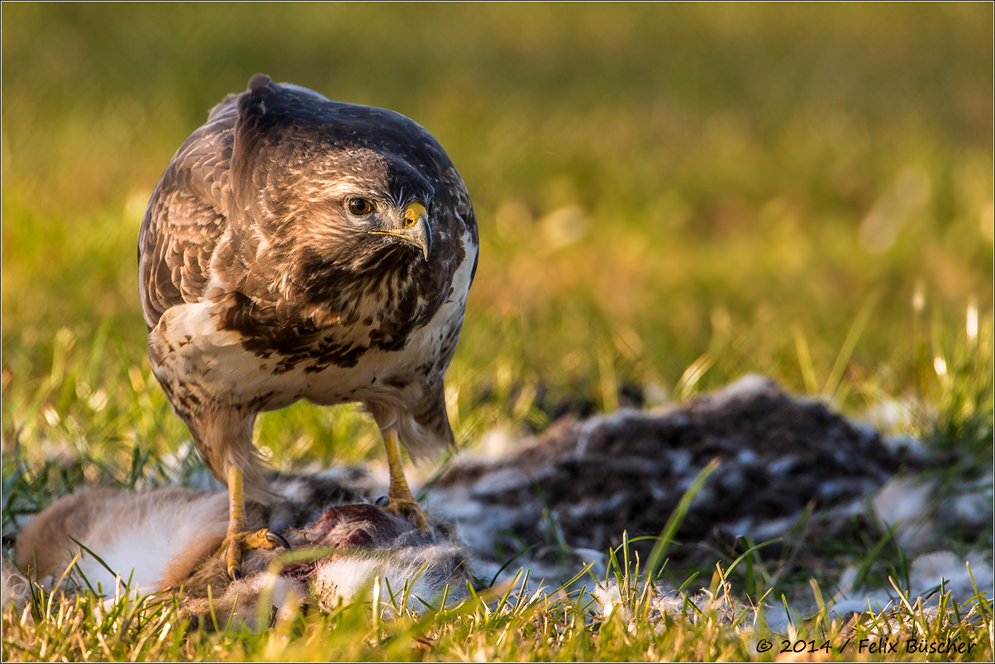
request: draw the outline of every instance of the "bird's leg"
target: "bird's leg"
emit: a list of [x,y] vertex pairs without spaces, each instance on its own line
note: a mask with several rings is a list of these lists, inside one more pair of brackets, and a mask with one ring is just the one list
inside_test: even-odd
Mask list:
[[259,549],[291,548],[282,536],[265,528],[254,532],[249,532],[245,504],[246,486],[254,500],[265,502],[271,496],[255,449],[252,444],[252,433],[256,413],[235,408],[209,407],[195,411],[181,410],[181,416],[187,424],[199,452],[214,476],[228,487],[229,518],[225,537],[214,557],[223,561],[228,575],[233,579],[241,578],[243,556],[244,552]]
[[404,473],[399,441],[395,427],[391,426],[384,430],[383,436],[387,454],[390,481],[388,496],[389,502],[383,509],[388,512],[406,519],[422,530],[431,530],[426,515],[413,495],[407,483]]
[[219,554],[223,554],[227,571],[232,580],[241,578],[242,553],[254,549],[274,549],[278,547],[291,548],[286,540],[280,535],[265,528],[252,532],[247,529],[242,471],[233,464],[229,467],[227,472],[229,503],[229,521],[226,535]]

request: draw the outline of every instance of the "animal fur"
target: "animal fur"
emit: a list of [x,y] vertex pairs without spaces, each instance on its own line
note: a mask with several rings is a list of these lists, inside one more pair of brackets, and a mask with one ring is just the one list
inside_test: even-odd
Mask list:
[[[242,579],[230,580],[223,561],[214,555],[226,534],[228,502],[225,492],[199,492],[178,487],[140,493],[102,489],[84,490],[59,499],[30,522],[19,535],[14,550],[14,562],[32,578],[51,588],[78,553],[76,571],[107,595],[128,591],[137,594],[180,591],[183,611],[215,628],[211,615],[253,623],[256,616],[270,614],[263,601],[282,611],[311,599],[326,608],[354,598],[378,580],[385,599],[407,587],[408,609],[417,610],[438,599],[448,584],[447,596],[456,601],[466,596],[466,584],[470,578],[466,551],[448,524],[436,520],[428,533],[368,502],[369,492],[361,485],[365,475],[356,475],[356,483],[341,473],[316,475],[274,474],[269,480],[280,498],[267,506],[249,503],[247,524],[253,529],[266,527],[282,534],[293,547],[292,562],[283,564],[279,557],[286,551],[254,550],[245,554]],[[4,587],[19,580],[9,569],[4,569]],[[61,590],[79,590],[79,582]]]

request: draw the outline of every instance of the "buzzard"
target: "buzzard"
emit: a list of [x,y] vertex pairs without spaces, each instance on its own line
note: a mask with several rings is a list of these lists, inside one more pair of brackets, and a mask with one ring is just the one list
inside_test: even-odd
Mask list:
[[243,549],[277,547],[280,538],[265,530],[248,533],[244,510],[245,497],[266,503],[271,495],[252,436],[255,415],[305,399],[320,406],[360,401],[374,417],[385,442],[390,476],[387,510],[426,529],[428,520],[406,485],[399,446],[416,457],[455,445],[446,410],[443,378],[459,338],[468,290],[477,265],[478,238],[474,212],[463,181],[439,143],[414,121],[389,110],[331,101],[316,92],[256,74],[244,93],[227,96],[176,152],[152,194],[138,237],[138,271],[150,363],[176,414],[187,424],[196,446],[214,476],[229,487],[229,523],[223,551],[230,575],[238,576]]

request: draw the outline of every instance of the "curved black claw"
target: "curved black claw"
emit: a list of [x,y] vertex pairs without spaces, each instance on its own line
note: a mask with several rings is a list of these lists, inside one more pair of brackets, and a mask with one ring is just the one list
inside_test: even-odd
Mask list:
[[384,508],[390,504],[390,500],[389,496],[384,495],[377,498],[374,503],[376,507]]
[[290,544],[281,534],[267,529],[265,536],[267,540],[275,545],[281,546],[288,550],[293,550]]

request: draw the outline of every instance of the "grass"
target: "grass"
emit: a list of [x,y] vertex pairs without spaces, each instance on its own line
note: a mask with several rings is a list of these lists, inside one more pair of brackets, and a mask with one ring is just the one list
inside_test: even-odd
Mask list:
[[[282,616],[271,629],[258,632],[233,628],[218,632],[189,630],[174,601],[121,598],[103,601],[91,591],[70,599],[42,592],[19,614],[13,610],[4,616],[4,661],[172,661],[214,658],[219,653],[231,660],[334,661],[385,660],[545,661],[686,660],[765,660],[785,654],[805,653],[814,661],[877,661],[893,659],[870,644],[891,643],[902,660],[984,661],[991,656],[992,600],[983,597],[964,611],[943,594],[933,612],[905,601],[884,610],[856,614],[849,622],[830,617],[824,607],[812,618],[793,621],[782,635],[764,629],[763,613],[736,600],[723,568],[716,569],[708,589],[693,600],[678,598],[625,572],[616,563],[611,571],[619,581],[593,579],[579,591],[532,592],[521,577],[502,594],[477,594],[455,607],[412,614],[387,597],[382,603],[354,602],[324,613],[315,608]],[[821,605],[819,585],[812,586]],[[381,613],[391,609],[390,619]]]
[[[685,400],[750,372],[767,375],[792,392],[825,398],[850,416],[877,418],[888,432],[919,436],[951,462],[931,471],[947,494],[984,483],[992,463],[992,7],[984,4],[839,6],[553,5],[298,5],[292,6],[3,4],[2,253],[3,529],[85,482],[144,488],[197,476],[200,465],[148,368],[135,276],[135,242],[144,206],[170,155],[223,95],[240,90],[257,71],[314,88],[334,98],[392,108],[417,120],[441,141],[467,181],[481,228],[481,259],[460,346],[447,378],[449,411],[460,444],[471,449],[487,430],[540,431],[559,413],[608,412],[624,404]],[[497,609],[481,600],[424,617],[373,622],[368,605],[300,616],[266,634],[184,632],[172,606],[118,605],[97,612],[97,599],[34,601],[32,621],[4,616],[3,659],[731,659],[774,658],[756,651],[755,632],[706,612],[650,620],[630,601],[631,626],[616,612],[607,618],[581,597],[553,595]],[[365,462],[382,458],[376,430],[358,409],[296,406],[261,417],[256,436],[276,466]],[[974,638],[992,658],[990,598],[970,609],[928,617],[902,604],[848,627],[818,616],[798,624],[793,639],[835,640],[885,630]],[[807,579],[783,577],[784,561],[766,564],[740,550],[724,557],[715,591],[739,598],[814,593]],[[836,542],[838,560],[854,563],[879,583],[901,579],[903,552],[893,541]],[[991,530],[957,535],[950,547],[992,549]],[[884,658],[851,649],[830,658]],[[829,596],[831,576],[813,574]]]

